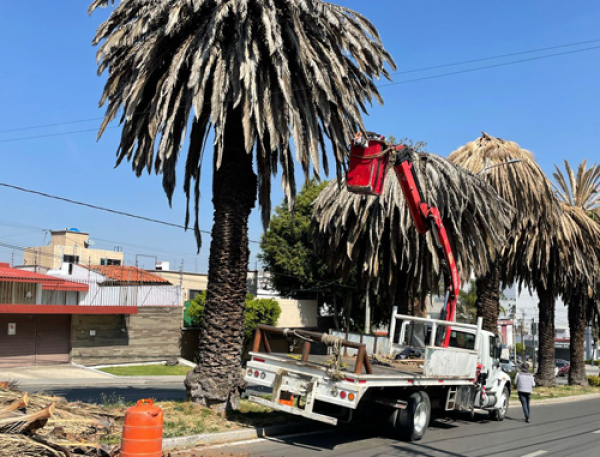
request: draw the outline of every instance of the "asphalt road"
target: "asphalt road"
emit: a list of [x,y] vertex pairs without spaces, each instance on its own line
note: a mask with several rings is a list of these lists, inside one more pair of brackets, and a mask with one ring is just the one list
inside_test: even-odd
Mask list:
[[53,387],[44,389],[43,386],[28,385],[19,387],[19,389],[32,393],[42,390],[53,393],[54,395],[64,397],[70,401],[81,401],[91,403],[102,403],[133,402],[143,398],[151,398],[159,401],[178,400],[182,400],[186,398],[186,392],[183,383],[169,383],[167,384],[137,385],[135,386],[101,386],[79,387]]
[[[340,431],[323,427],[323,431],[284,439],[264,439],[213,448],[218,455],[275,457],[336,456],[362,457],[551,457],[575,456],[580,457],[598,457],[600,453],[600,399],[587,400],[556,404],[532,405],[532,422],[524,423],[520,405],[512,405],[504,422],[490,422],[485,414],[478,415],[472,420],[465,416],[433,421],[424,438],[420,442],[406,443],[380,436],[378,427],[355,427]],[[206,455],[213,454],[206,448]]]

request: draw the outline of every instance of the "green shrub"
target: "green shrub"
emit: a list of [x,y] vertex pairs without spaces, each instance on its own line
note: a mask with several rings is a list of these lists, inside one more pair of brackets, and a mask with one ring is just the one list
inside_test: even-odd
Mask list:
[[[277,301],[273,299],[258,299],[248,293],[245,301],[246,305],[245,312],[245,338],[251,338],[255,331],[258,324],[263,324],[275,326],[281,313],[281,309]],[[206,291],[202,291],[191,301],[187,311],[188,316],[192,322],[192,326],[197,327],[201,326],[204,319],[204,312],[206,296]]]
[[186,311],[187,315],[192,327],[199,327],[204,319],[204,311],[206,296],[206,290],[199,292],[193,300],[190,300],[189,306]]
[[600,387],[600,376],[590,375],[588,375],[588,381],[590,386],[599,387]]
[[263,324],[275,326],[281,313],[281,309],[277,301],[273,299],[257,299],[251,295],[247,295],[246,299],[245,320],[245,334],[246,338],[251,338],[259,324]]

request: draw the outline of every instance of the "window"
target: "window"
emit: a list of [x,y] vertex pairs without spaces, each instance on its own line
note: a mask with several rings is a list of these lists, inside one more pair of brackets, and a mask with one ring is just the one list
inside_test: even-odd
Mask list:
[[102,258],[100,264],[103,265],[121,265],[121,260],[116,259],[112,259]]
[[78,264],[79,262],[79,256],[75,255],[63,255],[63,262],[73,264]]
[[467,332],[452,330],[450,336],[449,346],[452,347],[471,350],[474,350],[475,344],[475,335]]

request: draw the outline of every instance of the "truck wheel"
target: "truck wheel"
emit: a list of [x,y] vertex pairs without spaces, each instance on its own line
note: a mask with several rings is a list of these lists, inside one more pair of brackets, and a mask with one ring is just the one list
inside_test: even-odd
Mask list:
[[431,403],[428,395],[424,392],[415,392],[409,398],[406,410],[395,410],[396,415],[394,425],[396,434],[402,439],[410,441],[416,441],[421,439],[424,435],[428,427],[431,414]]
[[503,421],[505,417],[509,405],[510,393],[509,388],[505,386],[503,390],[502,395],[500,399],[500,406],[496,409],[490,410],[489,413],[491,419],[497,421]]

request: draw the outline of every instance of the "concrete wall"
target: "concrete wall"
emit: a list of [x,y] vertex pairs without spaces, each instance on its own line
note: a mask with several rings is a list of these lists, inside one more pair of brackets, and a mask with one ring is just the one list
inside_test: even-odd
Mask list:
[[303,300],[274,298],[279,304],[282,311],[277,324],[278,327],[302,328],[317,328],[318,306],[316,300]]
[[182,305],[188,300],[195,298],[191,295],[191,291],[197,291],[206,290],[208,281],[206,274],[173,271],[153,270],[147,270],[148,272],[165,279],[172,284],[177,286],[181,285],[182,293]]
[[[71,327],[71,361],[77,363],[90,366],[103,364],[166,360],[180,356],[181,321],[182,313],[181,307],[144,307],[139,309],[139,314],[127,316],[119,315],[73,315]],[[89,331],[94,331],[96,335],[91,335]]]

